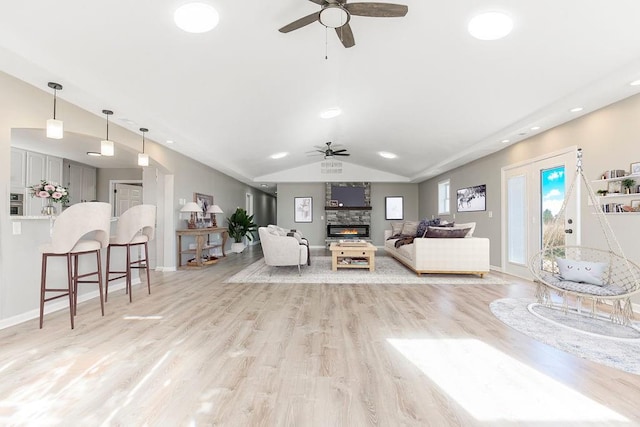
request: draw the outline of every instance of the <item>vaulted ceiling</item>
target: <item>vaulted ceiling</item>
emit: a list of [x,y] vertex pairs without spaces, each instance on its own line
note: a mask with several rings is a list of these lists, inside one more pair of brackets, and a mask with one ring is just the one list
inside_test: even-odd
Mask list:
[[[113,121],[136,132],[141,126],[151,129],[147,137],[161,143],[176,141],[169,147],[255,186],[265,177],[277,183],[279,173],[307,164],[316,166],[319,159],[306,153],[329,140],[350,150],[349,163],[418,182],[640,91],[629,83],[640,78],[640,3],[636,0],[592,0],[452,1],[398,0],[409,7],[405,18],[351,17],[356,46],[345,50],[334,32],[316,22],[285,35],[277,29],[321,8],[310,0],[244,1],[201,0],[214,6],[221,16],[218,26],[208,33],[194,34],[182,31],[173,23],[173,12],[185,0],[108,1],[104,2],[32,0],[4,2],[0,16],[0,69],[47,91],[48,80],[65,85],[59,96],[98,115],[107,107],[115,112]],[[489,10],[506,12],[514,21],[513,31],[504,39],[483,42],[468,35],[467,24],[475,14]],[[338,106],[343,114],[331,119],[320,118],[321,111]],[[387,160],[376,154],[380,151],[394,152],[399,157]],[[268,156],[282,151],[290,154],[276,161]],[[581,112],[568,111],[581,106]]]

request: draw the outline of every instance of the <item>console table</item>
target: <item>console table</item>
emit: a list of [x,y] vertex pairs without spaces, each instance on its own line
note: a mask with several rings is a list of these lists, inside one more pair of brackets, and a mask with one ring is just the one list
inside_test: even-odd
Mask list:
[[[223,257],[226,257],[225,250],[225,245],[228,238],[228,228],[217,227],[215,228],[201,228],[176,230],[177,242],[177,267],[180,268],[193,267],[200,268],[207,264],[202,262],[202,257],[203,251],[219,247],[221,248]],[[182,236],[195,236],[196,249],[182,249]],[[209,234],[220,234],[223,242],[220,244],[209,244]],[[195,263],[193,266],[189,263],[182,265],[182,255],[189,254],[195,256]]]

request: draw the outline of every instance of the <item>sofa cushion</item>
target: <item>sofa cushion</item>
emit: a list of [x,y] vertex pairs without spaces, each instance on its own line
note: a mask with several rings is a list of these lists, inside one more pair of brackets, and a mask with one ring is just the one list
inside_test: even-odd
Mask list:
[[403,225],[404,227],[404,222],[391,222],[391,226],[392,232],[391,231],[392,236],[399,235],[402,233]]
[[464,236],[468,238],[472,237],[476,227],[476,223],[475,222],[471,222],[469,223],[458,223],[453,226],[455,228],[469,228],[469,230],[466,236]]
[[433,227],[429,226],[424,237],[429,238],[464,238],[467,234],[471,228],[442,227]]
[[419,221],[405,221],[402,229],[401,234],[404,236],[416,236],[417,230],[419,223]]
[[428,225],[429,226],[439,226],[440,224],[440,218],[430,219],[426,219],[426,218],[419,222],[416,234],[416,237],[423,237],[427,230]]

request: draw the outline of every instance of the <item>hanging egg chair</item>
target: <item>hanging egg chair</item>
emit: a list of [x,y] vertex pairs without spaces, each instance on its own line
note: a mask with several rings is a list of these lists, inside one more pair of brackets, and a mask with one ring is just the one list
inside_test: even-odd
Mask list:
[[575,301],[580,312],[583,301],[590,301],[592,316],[597,316],[596,308],[598,304],[607,302],[612,305],[609,316],[610,321],[628,326],[633,316],[633,311],[630,297],[640,291],[640,267],[625,256],[598,199],[584,174],[582,166],[582,151],[578,148],[576,173],[559,212],[556,216],[552,226],[558,226],[557,222],[563,220],[567,204],[575,190],[579,193],[581,180],[585,187],[606,243],[606,247],[598,248],[579,246],[557,245],[550,239],[543,241],[543,249],[530,258],[529,268],[537,285],[536,296],[540,304],[552,306],[551,290],[555,292],[562,300],[562,305],[565,311],[569,308],[571,296]]

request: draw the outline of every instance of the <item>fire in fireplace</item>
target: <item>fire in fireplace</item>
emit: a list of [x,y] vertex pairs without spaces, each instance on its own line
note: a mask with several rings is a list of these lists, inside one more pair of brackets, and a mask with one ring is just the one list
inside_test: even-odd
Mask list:
[[369,238],[369,225],[333,225],[329,224],[327,227],[327,237],[357,238]]

